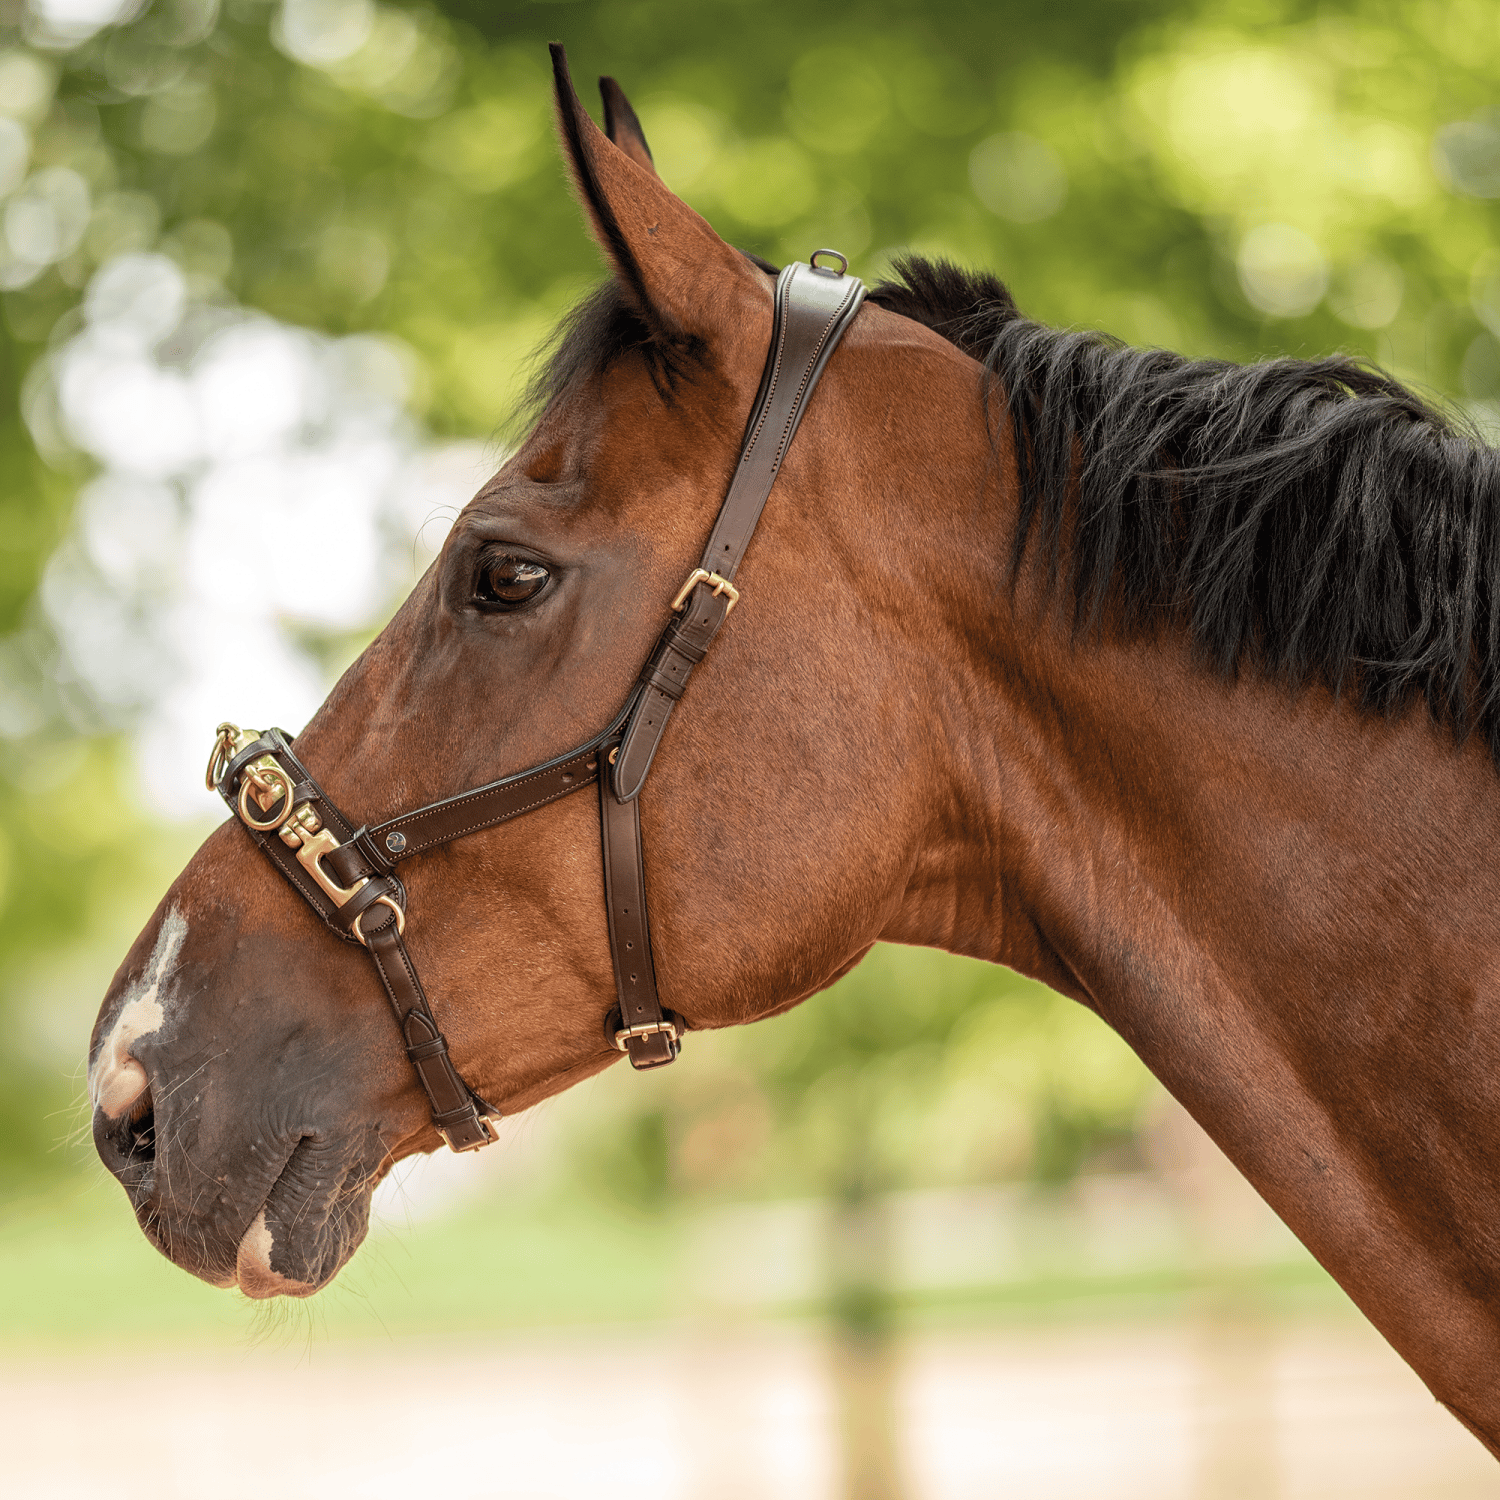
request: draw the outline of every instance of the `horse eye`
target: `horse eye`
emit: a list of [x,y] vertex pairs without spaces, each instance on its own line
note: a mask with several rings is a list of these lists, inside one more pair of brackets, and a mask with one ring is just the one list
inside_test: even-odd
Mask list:
[[546,567],[529,559],[506,555],[493,555],[481,562],[475,590],[475,602],[492,608],[507,609],[518,607],[537,597],[551,577]]

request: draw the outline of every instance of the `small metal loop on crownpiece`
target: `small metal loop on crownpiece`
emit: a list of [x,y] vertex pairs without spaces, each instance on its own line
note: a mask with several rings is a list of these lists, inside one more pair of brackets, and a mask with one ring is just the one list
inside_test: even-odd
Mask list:
[[[816,270],[840,276],[846,275],[848,268],[848,259],[839,251],[829,248],[820,248],[812,253],[809,260],[810,266]],[[820,257],[832,257],[838,260],[839,265],[836,271],[831,267],[820,266],[818,262]]]
[[674,613],[681,612],[694,588],[701,582],[710,583],[714,596],[723,595],[728,601],[724,618],[731,612],[740,599],[740,591],[725,578],[717,573],[696,567],[673,599],[670,608]]
[[381,895],[373,902],[356,916],[352,924],[352,932],[361,945],[368,947],[368,943],[362,932],[360,924],[364,916],[370,912],[375,905],[386,905],[395,913],[397,933],[398,937],[404,935],[405,915],[403,909],[393,898],[387,895]]

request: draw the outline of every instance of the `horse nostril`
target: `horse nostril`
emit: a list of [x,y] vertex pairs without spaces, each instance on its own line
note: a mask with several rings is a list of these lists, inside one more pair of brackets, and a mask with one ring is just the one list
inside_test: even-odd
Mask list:
[[154,1160],[155,1144],[154,1105],[149,1085],[131,1107],[125,1120],[124,1143],[127,1159],[132,1165],[142,1165]]

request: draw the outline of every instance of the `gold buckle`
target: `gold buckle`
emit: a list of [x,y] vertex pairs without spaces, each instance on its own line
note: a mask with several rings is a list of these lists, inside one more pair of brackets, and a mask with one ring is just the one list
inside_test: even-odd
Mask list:
[[485,1138],[465,1147],[456,1145],[444,1126],[435,1127],[449,1149],[456,1154],[481,1148],[498,1140],[498,1133],[491,1119],[476,1112],[475,1118]]
[[649,1036],[664,1032],[674,1044],[681,1039],[674,1023],[665,1019],[659,1022],[642,1023],[629,1028],[621,1028],[615,1032],[613,1040],[618,1051],[628,1052],[628,1041],[632,1038]]
[[698,583],[705,582],[713,585],[712,591],[715,596],[724,595],[728,600],[725,617],[731,612],[739,600],[740,592],[727,579],[716,573],[698,567],[690,575],[671,603],[672,612],[679,612],[683,609],[690,594]]

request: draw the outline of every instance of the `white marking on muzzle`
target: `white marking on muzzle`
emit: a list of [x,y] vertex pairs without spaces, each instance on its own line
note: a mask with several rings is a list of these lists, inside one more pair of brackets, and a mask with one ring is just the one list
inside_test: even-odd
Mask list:
[[316,1286],[283,1276],[272,1268],[270,1262],[274,1242],[263,1208],[241,1240],[237,1254],[236,1272],[240,1290],[249,1298],[260,1300],[276,1296],[307,1297],[317,1290]]
[[131,1054],[131,1047],[141,1038],[155,1033],[164,1023],[163,985],[171,976],[189,927],[175,907],[164,919],[144,974],[130,987],[115,1022],[91,1066],[89,1076],[89,1092],[92,1105],[114,1120],[133,1105],[147,1087],[146,1071]]

